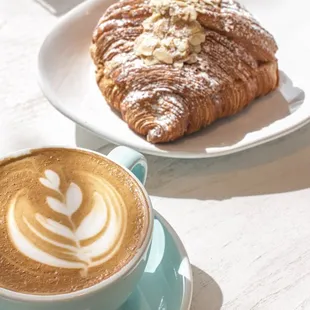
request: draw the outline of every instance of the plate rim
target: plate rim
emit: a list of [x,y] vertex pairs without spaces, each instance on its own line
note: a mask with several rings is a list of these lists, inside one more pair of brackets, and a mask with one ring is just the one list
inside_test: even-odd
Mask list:
[[[112,135],[108,132],[103,133],[100,129],[90,123],[85,121],[75,114],[70,112],[70,109],[67,109],[65,105],[61,104],[61,99],[57,97],[56,93],[50,87],[44,75],[42,67],[44,63],[43,59],[44,55],[45,47],[52,38],[54,34],[66,24],[72,22],[72,19],[78,18],[83,11],[101,0],[89,0],[78,5],[60,18],[54,27],[49,31],[39,49],[37,65],[37,81],[41,90],[52,106],[58,111],[72,121],[97,136],[115,145],[122,145],[133,148],[145,154],[170,158],[196,159],[220,157],[244,151],[267,143],[276,140],[300,129],[310,122],[310,110],[304,115],[299,120],[294,122],[290,126],[283,129],[278,129],[267,136],[263,136],[241,145],[237,146],[222,148],[224,149],[213,147],[208,150],[215,149],[217,151],[207,152],[208,148],[206,148],[201,151],[193,151],[165,150],[157,148],[155,145],[149,143],[149,147],[144,147],[134,140],[135,141],[128,141],[123,140],[117,136]],[[300,106],[299,110],[307,110],[307,107]],[[291,116],[296,113],[302,111],[295,111]],[[191,138],[189,136],[185,138]]]
[[190,310],[191,304],[192,306],[193,290],[193,272],[191,263],[188,254],[182,241],[177,233],[171,225],[158,211],[154,209],[154,217],[155,219],[156,217],[169,233],[175,244],[181,257],[189,259],[188,260],[188,264],[190,273],[189,274],[189,280],[184,282],[184,290],[181,307],[180,310]]

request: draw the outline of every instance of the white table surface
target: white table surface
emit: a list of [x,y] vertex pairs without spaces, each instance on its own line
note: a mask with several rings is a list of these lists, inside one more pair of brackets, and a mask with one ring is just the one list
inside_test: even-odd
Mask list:
[[[302,130],[272,143],[241,153],[216,159],[196,160],[179,160],[159,158],[148,156],[150,171],[147,188],[155,207],[173,226],[186,246],[193,266],[194,276],[194,294],[192,310],[245,309],[295,310],[310,309],[310,126],[306,126]],[[86,133],[53,109],[41,93],[36,81],[37,53],[44,37],[62,14],[82,0],[39,0],[15,0],[0,0],[0,156],[22,148],[49,145],[76,145],[97,149],[106,143]],[[113,146],[107,145],[101,149],[106,152]]]

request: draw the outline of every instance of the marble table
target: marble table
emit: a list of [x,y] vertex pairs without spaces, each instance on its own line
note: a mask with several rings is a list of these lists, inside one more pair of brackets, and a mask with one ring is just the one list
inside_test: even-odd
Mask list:
[[[196,160],[181,160],[160,158],[148,156],[150,171],[147,186],[155,208],[172,224],[186,246],[193,266],[194,278],[194,292],[192,310],[240,309],[293,310],[310,309],[310,124],[299,131],[277,141],[237,154],[220,158]],[[17,149],[47,145],[75,145],[108,152],[113,146],[87,133],[53,109],[41,93],[36,80],[37,53],[44,37],[62,15],[83,0],[0,0],[0,156]]]

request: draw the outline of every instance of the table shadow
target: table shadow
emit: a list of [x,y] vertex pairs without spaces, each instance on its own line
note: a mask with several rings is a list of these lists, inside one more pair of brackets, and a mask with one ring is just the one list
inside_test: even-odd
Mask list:
[[86,0],[34,0],[35,2],[39,4],[45,9],[52,14],[56,16],[60,16],[65,14],[78,5],[85,1]]
[[221,289],[217,282],[209,275],[197,267],[192,265],[194,285],[193,298],[191,308],[191,310],[220,310],[223,304],[223,294]]
[[75,124],[75,140],[76,146],[83,148],[90,149],[96,151],[109,144],[109,142],[98,136],[97,136],[92,132],[77,124]]
[[310,123],[303,128],[281,139],[238,153],[217,158],[184,160],[153,157],[147,156],[149,164],[149,174],[147,182],[147,190],[150,195],[162,197],[182,198],[208,200],[223,200],[235,197],[270,194],[295,191],[310,188],[309,170],[310,166]]

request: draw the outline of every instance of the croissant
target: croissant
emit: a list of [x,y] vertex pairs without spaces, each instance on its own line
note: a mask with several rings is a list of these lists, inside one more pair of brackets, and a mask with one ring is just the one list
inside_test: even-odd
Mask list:
[[108,8],[99,21],[93,33],[92,42],[90,49],[91,56],[96,67],[96,77],[97,83],[107,103],[114,109],[120,113],[122,118],[134,132],[145,137],[151,143],[161,143],[173,141],[202,129],[218,120],[238,113],[256,98],[267,94],[276,88],[279,82],[278,63],[275,55],[278,48],[274,39],[242,5],[233,0],[216,1],[212,0],[121,0]]

